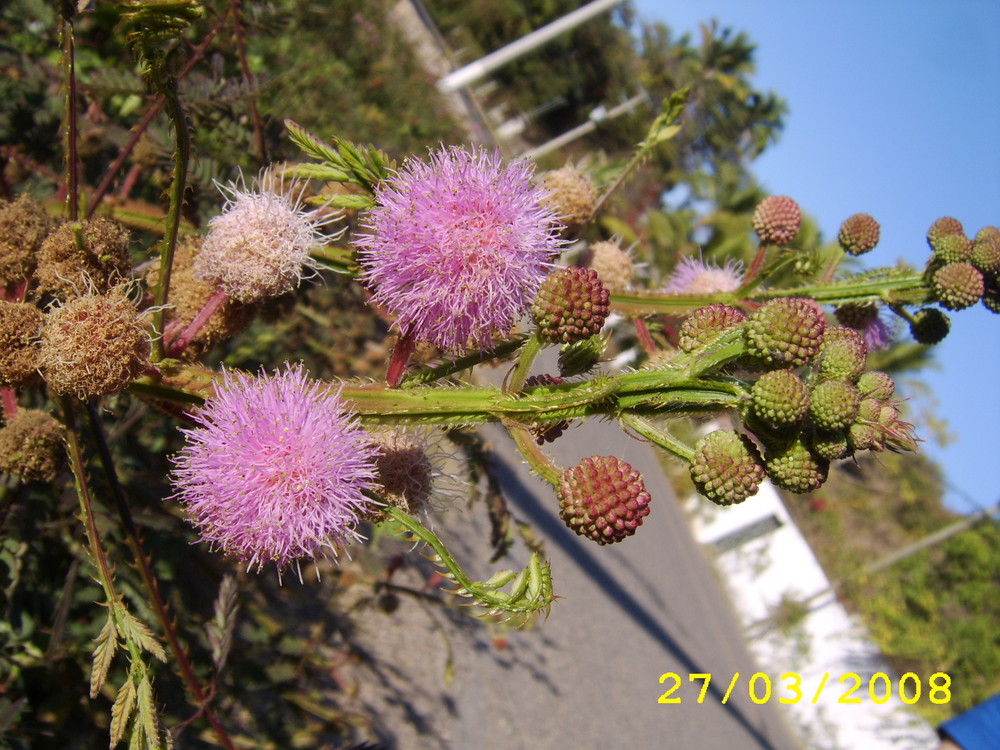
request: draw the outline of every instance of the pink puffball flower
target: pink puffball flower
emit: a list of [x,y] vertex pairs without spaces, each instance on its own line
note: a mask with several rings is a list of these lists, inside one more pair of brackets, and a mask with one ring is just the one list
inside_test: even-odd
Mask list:
[[382,306],[395,317],[394,327],[404,336],[429,342],[448,351],[493,347],[494,337],[506,335],[524,314],[563,243],[554,211],[544,202],[548,192],[532,183],[533,165],[523,160],[504,165],[498,152],[454,147],[431,152],[428,161],[410,157],[395,175],[377,187],[376,206],[362,221],[366,233],[356,239],[363,280],[373,291],[372,303]]
[[663,286],[663,291],[669,294],[702,295],[735,291],[743,284],[743,265],[737,260],[730,260],[723,266],[718,266],[706,261],[685,256],[680,259],[675,268]]
[[242,176],[227,186],[218,186],[227,197],[222,213],[209,221],[209,231],[195,260],[195,271],[199,277],[214,284],[232,300],[248,303],[280,295],[297,288],[305,273],[314,273],[317,267],[310,255],[312,248],[336,238],[340,233],[329,234],[322,231],[332,219],[314,210],[304,209],[302,198],[303,188],[294,183],[282,192],[280,177],[264,170],[255,184],[247,186]]
[[336,391],[326,384],[310,380],[300,364],[270,376],[225,372],[216,392],[192,416],[199,426],[184,431],[188,443],[173,459],[175,467],[171,478],[176,491],[175,495],[204,541],[258,570],[272,561],[280,572],[293,561],[315,558],[360,538],[354,530],[360,516],[371,504],[362,492],[374,486],[376,462],[380,450],[361,428]]

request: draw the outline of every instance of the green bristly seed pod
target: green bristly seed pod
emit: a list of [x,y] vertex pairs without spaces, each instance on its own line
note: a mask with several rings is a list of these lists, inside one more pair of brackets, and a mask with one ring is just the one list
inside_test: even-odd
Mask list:
[[696,445],[694,457],[690,465],[690,474],[698,492],[719,505],[730,505],[742,502],[756,493],[765,476],[764,464],[756,445],[745,435],[733,430],[716,430],[701,438]]
[[571,377],[591,371],[597,364],[603,355],[608,340],[599,335],[595,335],[583,340],[566,344],[560,348],[558,359],[559,372],[562,377]]

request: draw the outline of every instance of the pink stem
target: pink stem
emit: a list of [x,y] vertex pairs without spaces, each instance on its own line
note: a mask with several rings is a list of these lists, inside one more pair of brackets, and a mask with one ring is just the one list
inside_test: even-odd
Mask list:
[[635,318],[635,330],[640,343],[648,354],[652,354],[656,352],[658,347],[653,339],[643,318]]
[[18,409],[15,392],[11,387],[5,387],[0,390],[2,394],[2,399],[3,411],[8,422],[17,414]]
[[399,387],[406,370],[407,365],[416,347],[416,341],[409,330],[399,336],[391,354],[386,373],[386,382],[389,387],[394,388]]
[[755,279],[759,273],[764,263],[768,246],[764,244],[760,245],[751,265],[748,269],[744,277],[743,282],[744,285]]

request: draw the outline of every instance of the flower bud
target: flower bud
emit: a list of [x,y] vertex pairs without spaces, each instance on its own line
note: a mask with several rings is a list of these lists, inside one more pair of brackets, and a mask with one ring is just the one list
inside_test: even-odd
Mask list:
[[946,315],[936,308],[925,308],[916,312],[910,324],[911,335],[919,343],[927,345],[937,344],[946,337],[950,329],[950,320]]
[[832,432],[818,432],[811,434],[809,442],[811,451],[816,457],[830,461],[837,460],[847,457],[850,453],[850,449],[846,432],[842,429]]
[[819,357],[819,375],[824,378],[854,382],[864,371],[867,358],[867,347],[860,333],[846,326],[833,326],[826,329]]
[[885,372],[873,370],[865,373],[858,379],[856,384],[860,394],[863,399],[876,399],[882,401],[886,401],[893,395],[895,386],[893,378]]
[[567,267],[554,270],[543,281],[532,305],[532,314],[540,335],[545,341],[566,343],[585,339],[600,332],[609,311],[609,292],[604,288],[596,271],[577,267]]
[[765,373],[756,381],[751,391],[753,410],[757,417],[773,428],[778,429],[791,426],[799,422],[809,409],[809,390],[800,377],[790,370],[777,370]]
[[50,389],[57,394],[72,394],[82,399],[116,392],[124,388],[148,366],[151,346],[149,333],[137,310],[127,296],[125,287],[118,287],[105,294],[79,297],[53,309],[48,315],[41,339],[40,370]]
[[818,429],[824,431],[832,431],[846,428],[853,422],[858,412],[861,399],[857,387],[849,382],[841,380],[826,380],[815,386],[810,395],[809,415]]
[[42,206],[25,195],[12,203],[3,204],[0,208],[0,287],[17,284],[29,278],[35,269],[38,248],[51,230],[54,223]]
[[[381,452],[376,459],[377,485],[376,492],[389,503],[411,515],[415,515],[425,508],[432,492],[434,472],[426,452],[420,442],[404,432],[395,430],[373,435],[375,444],[381,447]],[[375,507],[376,520],[382,516]]]
[[571,377],[588,372],[594,368],[600,360],[607,344],[607,340],[599,335],[595,335],[583,340],[563,345],[560,350],[557,360],[561,377]]
[[597,202],[599,198],[596,188],[590,178],[570,164],[562,168],[545,173],[542,182],[543,186],[549,193],[547,203],[555,212],[559,221],[565,225],[567,234],[574,234],[587,225],[593,217]]
[[0,471],[17,475],[24,481],[53,481],[65,458],[65,450],[63,445],[64,431],[63,425],[44,412],[28,409],[19,409],[0,431]]
[[0,387],[8,387],[19,388],[28,383],[37,376],[39,353],[37,344],[44,321],[44,314],[35,306],[23,303],[16,303],[0,300]]
[[604,286],[611,292],[622,292],[630,287],[634,271],[634,265],[630,254],[621,248],[618,243],[609,241],[600,241],[592,244],[589,249],[590,255],[588,266],[597,272]]
[[838,237],[839,243],[843,250],[853,256],[858,256],[869,252],[878,244],[880,237],[880,225],[871,215],[860,213],[851,216],[842,223]]
[[946,265],[936,271],[933,276],[931,282],[932,291],[942,306],[950,310],[960,310],[973,305],[981,299],[984,291],[984,279],[982,274],[969,263],[959,262]]
[[794,493],[805,493],[818,489],[827,479],[830,461],[813,455],[801,439],[796,440],[768,454],[765,458],[767,473],[772,482],[777,486]]
[[963,234],[945,234],[936,238],[932,244],[934,251],[931,262],[941,265],[968,261],[973,248],[973,242]]
[[744,314],[738,309],[719,303],[715,303],[697,309],[688,316],[682,324],[679,333],[679,344],[682,350],[692,352],[710,343],[727,331],[743,324],[745,320]]
[[747,436],[734,430],[715,430],[699,440],[696,445],[694,457],[690,465],[690,474],[698,492],[718,505],[730,505],[739,503],[756,494],[765,476],[764,463],[756,446]]
[[770,196],[762,201],[756,208],[752,217],[752,227],[759,236],[761,245],[785,245],[792,241],[799,232],[801,220],[801,214],[798,204],[792,199],[786,196]]
[[561,519],[575,532],[603,545],[621,541],[634,533],[650,510],[648,506],[651,498],[638,471],[627,463],[611,456],[596,456],[583,459],[579,464],[562,472],[559,478],[557,491]]
[[1000,273],[1000,233],[992,234],[980,232],[977,236],[970,253],[969,262],[985,276],[996,279]]
[[748,318],[745,330],[748,354],[773,367],[794,367],[803,365],[817,355],[823,342],[826,323],[822,312],[813,300],[794,298],[779,298],[768,301]]
[[952,217],[943,217],[934,221],[928,231],[927,236],[927,241],[932,250],[936,251],[936,244],[942,237],[955,234],[964,236],[964,228],[960,221]]

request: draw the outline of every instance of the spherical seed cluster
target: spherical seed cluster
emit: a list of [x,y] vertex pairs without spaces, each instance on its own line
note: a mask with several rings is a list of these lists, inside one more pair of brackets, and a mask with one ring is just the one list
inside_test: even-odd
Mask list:
[[42,312],[33,305],[0,300],[0,387],[9,387],[18,388],[26,384],[36,377],[39,358],[38,340],[45,318]]
[[984,291],[984,279],[982,273],[970,264],[963,261],[946,265],[938,269],[934,274],[931,281],[932,291],[942,307],[952,310],[960,310],[973,305],[981,299]]
[[188,443],[173,460],[175,467],[171,477],[178,499],[204,541],[256,569],[273,562],[280,571],[295,561],[320,557],[358,538],[355,528],[361,514],[372,508],[364,492],[375,487],[378,448],[358,424],[337,391],[322,383],[309,380],[301,364],[267,377],[225,372],[216,393],[191,415],[199,427],[183,431]]
[[846,428],[852,423],[857,415],[861,399],[857,387],[852,383],[841,380],[825,380],[816,385],[810,393],[809,415],[816,427],[822,431],[832,431]]
[[651,498],[638,471],[626,462],[612,456],[595,456],[583,459],[579,464],[560,473],[557,491],[561,518],[573,531],[602,545],[619,542],[634,534],[650,511],[648,505]]
[[383,499],[412,516],[425,508],[431,495],[434,482],[434,471],[423,445],[412,436],[400,431],[390,431],[372,436],[383,451],[376,459],[377,478],[375,490]]
[[376,208],[361,220],[368,233],[357,238],[363,280],[375,291],[371,301],[396,316],[395,329],[450,351],[492,347],[495,335],[506,335],[527,309],[562,245],[553,210],[544,204],[545,190],[530,183],[533,168],[526,160],[504,165],[498,153],[456,147],[431,153],[429,163],[411,157],[392,178],[378,185]]
[[0,206],[0,287],[4,287],[22,282],[31,276],[35,269],[38,249],[44,239],[50,232],[54,223],[42,206],[27,196],[22,196],[15,201]]
[[596,271],[578,267],[567,267],[553,270],[542,283],[532,304],[533,318],[543,339],[552,342],[569,342],[583,340],[599,333],[609,312],[609,292],[604,288]]
[[715,303],[697,309],[682,323],[679,333],[679,345],[684,351],[692,352],[710,343],[727,331],[742,325],[745,320],[744,314],[738,309],[719,303]]
[[302,188],[292,186],[287,193],[272,189],[279,183],[265,170],[260,176],[257,185],[247,186],[242,177],[220,189],[227,197],[222,213],[209,221],[209,231],[194,262],[195,273],[201,278],[222,289],[228,297],[242,303],[250,303],[289,292],[297,287],[305,274],[316,268],[309,254],[314,246],[324,244],[339,235],[328,235],[323,230],[332,219],[315,211],[305,209],[302,202]]
[[842,223],[838,237],[839,243],[843,250],[853,256],[858,256],[869,252],[876,247],[880,238],[880,224],[871,216],[864,213],[859,213],[851,216]]
[[828,326],[825,331],[823,344],[820,351],[818,373],[823,378],[837,379],[853,382],[864,372],[867,360],[867,347],[860,333],[846,326]]
[[932,244],[934,251],[932,258],[932,262],[940,264],[946,264],[964,262],[969,260],[973,247],[973,242],[963,234],[947,234],[936,237]]
[[957,234],[964,236],[964,228],[960,221],[952,217],[941,217],[933,222],[927,233],[927,240],[932,250],[936,250],[935,244],[944,236]]
[[842,459],[850,455],[850,446],[847,438],[847,434],[843,429],[832,432],[813,432],[809,438],[809,449],[817,458],[829,461]]
[[[103,293],[127,279],[132,268],[129,250],[130,234],[123,226],[109,219],[100,217],[81,223],[65,222],[48,235],[39,248],[37,268],[35,274],[39,294],[49,293],[63,300],[93,292]],[[81,243],[77,237],[79,231]]]
[[773,367],[790,367],[801,366],[817,355],[823,342],[826,323],[822,312],[813,300],[794,298],[779,298],[766,302],[748,318],[744,329],[749,354]]
[[799,376],[790,370],[776,370],[762,374],[751,389],[752,407],[755,415],[764,422],[775,429],[789,427],[799,422],[808,411],[810,402],[809,389]]
[[872,370],[861,375],[856,384],[859,392],[863,399],[874,399],[885,401],[891,398],[894,392],[894,381],[890,375],[881,371]]
[[801,220],[801,213],[798,204],[788,196],[770,196],[762,201],[756,208],[752,217],[752,227],[759,236],[761,245],[785,245],[792,241],[799,232]]
[[49,313],[41,335],[39,368],[48,386],[54,393],[71,394],[83,399],[116,392],[124,388],[148,366],[150,353],[150,334],[139,313],[128,297],[126,287],[118,287],[103,295],[86,295],[69,301],[55,308]]
[[630,253],[621,248],[617,242],[607,241],[594,242],[590,247],[588,266],[596,271],[605,287],[611,292],[621,292],[626,290],[630,287],[634,271],[634,264]]
[[766,454],[765,461],[768,476],[776,486],[795,493],[803,493],[817,490],[827,479],[830,461],[812,454],[801,437]]
[[63,463],[65,455],[63,425],[46,413],[29,409],[19,409],[0,431],[0,472],[9,473],[19,476],[23,481],[53,481]]
[[936,308],[923,308],[915,313],[910,324],[911,335],[919,343],[927,345],[933,345],[938,343],[946,337],[950,329],[950,320],[946,315]]
[[599,195],[591,179],[571,164],[562,168],[546,172],[542,180],[542,186],[550,193],[546,202],[554,211],[558,219],[565,225],[567,234],[574,234],[589,223],[593,217]]
[[719,505],[729,505],[742,502],[756,493],[765,476],[764,464],[756,445],[745,435],[733,430],[715,430],[699,440],[695,448],[695,454],[689,467],[691,476],[698,492]]

